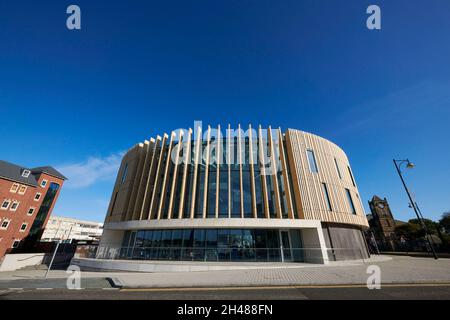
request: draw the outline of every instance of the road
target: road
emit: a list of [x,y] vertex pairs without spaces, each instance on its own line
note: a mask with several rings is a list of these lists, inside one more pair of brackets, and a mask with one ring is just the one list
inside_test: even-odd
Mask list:
[[357,299],[364,300],[395,300],[408,299],[431,300],[450,300],[450,284],[428,284],[422,285],[412,284],[410,285],[383,285],[381,289],[370,290],[363,286],[352,285],[348,286],[328,286],[324,287],[304,286],[291,287],[287,286],[251,288],[207,288],[185,289],[181,288],[153,289],[127,289],[107,288],[101,289],[89,288],[78,290],[70,290],[58,288],[10,289],[0,289],[0,299],[5,300],[47,299],[66,300],[80,299],[85,300],[170,300],[275,300],[279,299],[288,300],[303,300],[332,299],[353,300]]

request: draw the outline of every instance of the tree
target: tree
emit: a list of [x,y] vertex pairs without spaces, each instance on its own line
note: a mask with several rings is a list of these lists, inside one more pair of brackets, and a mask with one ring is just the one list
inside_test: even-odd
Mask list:
[[[425,237],[425,231],[422,226],[418,219],[410,219],[407,223],[396,227],[395,230],[397,237],[403,236],[411,240],[419,239]],[[429,219],[423,219],[423,221],[430,234],[438,234],[438,224]]]
[[398,226],[395,228],[395,232],[398,238],[402,236],[410,240],[413,240],[422,237],[424,234],[420,225],[416,223],[412,223],[409,221],[408,223]]
[[450,234],[450,211],[446,212],[444,212],[441,219],[439,221],[439,225],[444,229],[447,234]]
[[[428,230],[429,233],[432,234],[437,234],[438,232],[439,224],[429,219],[422,219],[423,222]],[[410,223],[411,223],[419,225],[421,227],[422,227],[419,220],[417,219],[411,219],[407,222]],[[424,234],[423,235],[424,237]]]

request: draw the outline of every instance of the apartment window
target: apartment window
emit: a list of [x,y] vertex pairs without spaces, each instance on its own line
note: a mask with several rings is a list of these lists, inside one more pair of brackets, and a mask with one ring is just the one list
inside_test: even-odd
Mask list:
[[313,150],[307,150],[307,152],[308,160],[311,172],[315,173],[319,172],[318,171],[317,165],[315,157],[314,152]]
[[27,213],[27,215],[31,216],[31,214],[32,216],[35,210],[35,207],[31,207],[31,209],[30,207]]
[[10,208],[10,211],[16,211],[20,203],[21,202],[15,201],[13,201]]
[[22,223],[21,227],[20,228],[20,232],[25,232],[27,228],[28,223],[27,225],[27,223]]
[[356,215],[356,211],[353,200],[352,199],[351,193],[349,189],[345,189],[347,197],[349,204],[350,205],[351,213]]
[[19,246],[20,242],[20,240],[14,240],[13,245],[12,243],[12,248],[17,248]]
[[36,193],[35,198],[34,196],[34,201],[38,201],[41,197],[41,193]]
[[47,185],[48,180],[44,180],[46,179],[42,180],[41,185],[42,189],[43,188]]
[[3,220],[3,221],[0,226],[0,229],[5,230],[7,229],[9,225],[11,220],[7,219]]
[[328,186],[324,183],[322,183],[322,187],[325,200],[327,205],[327,209],[328,211],[332,211],[332,208],[330,199],[327,187]]
[[30,170],[24,169],[22,173],[22,177],[28,178],[31,172]]
[[347,166],[350,177],[353,185],[353,186],[357,187],[356,186],[351,170],[349,166]]
[[337,172],[340,179],[342,179],[342,177],[338,163],[336,158],[334,158],[334,161]]
[[10,192],[15,193],[16,193],[19,188],[19,184],[15,183],[13,183],[13,185],[11,187]]
[[21,185],[18,193],[22,195],[25,194],[26,190],[27,190],[27,186],[22,185],[22,187]]
[[127,175],[128,167],[128,163],[126,163],[125,166],[122,176],[121,183],[123,184],[125,182]]
[[3,210],[7,210],[10,204],[10,200],[4,200],[0,208]]

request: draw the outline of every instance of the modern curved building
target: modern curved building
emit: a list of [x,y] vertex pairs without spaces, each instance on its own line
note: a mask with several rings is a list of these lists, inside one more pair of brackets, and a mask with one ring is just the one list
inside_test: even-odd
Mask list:
[[283,133],[280,129],[243,127],[209,128],[204,130],[198,125],[195,130],[179,129],[136,145],[124,155],[115,184],[104,225],[104,232],[96,258],[190,261],[247,261],[262,262],[273,261],[286,262],[297,261],[324,263],[335,260],[358,259],[368,257],[368,251],[362,231],[368,224],[349,161],[344,151],[332,142],[313,134],[291,129]]

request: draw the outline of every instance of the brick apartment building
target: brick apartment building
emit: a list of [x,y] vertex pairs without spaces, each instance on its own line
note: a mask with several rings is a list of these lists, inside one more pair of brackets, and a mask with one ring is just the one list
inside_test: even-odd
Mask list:
[[65,178],[61,173],[49,166],[33,168],[27,168],[0,160],[0,260],[7,253],[16,248],[32,245],[37,240],[39,240],[58,197]]

